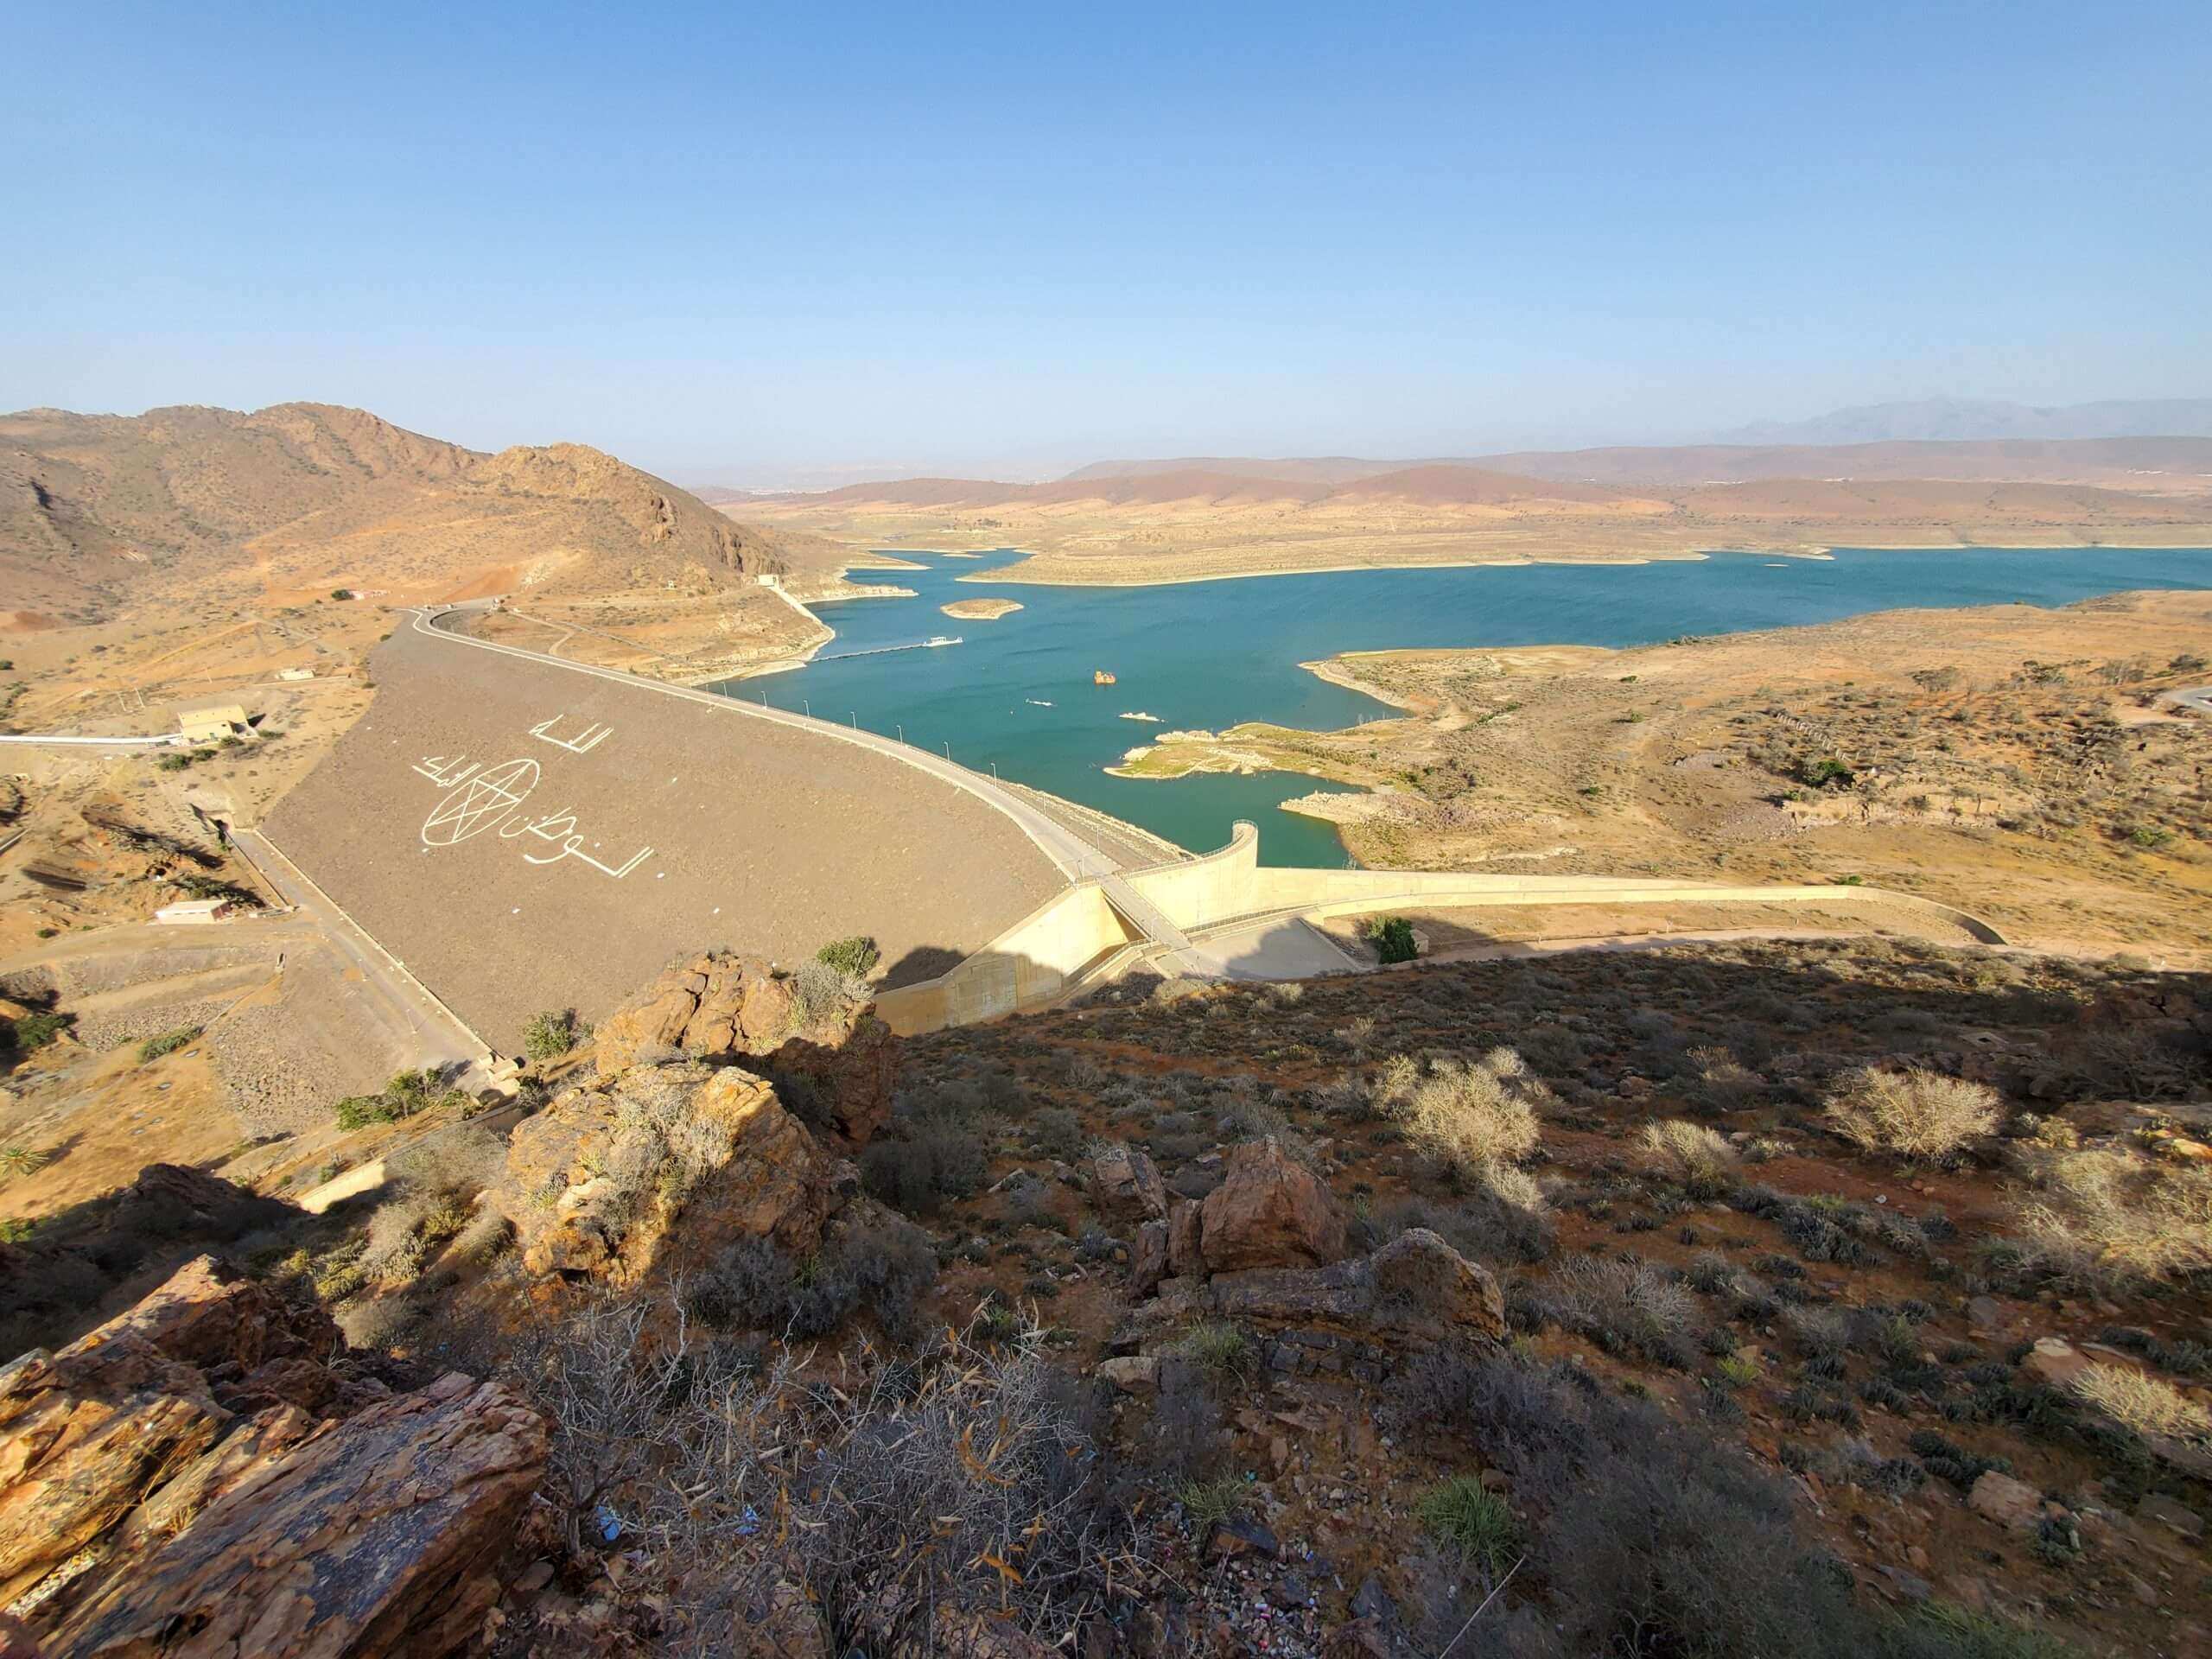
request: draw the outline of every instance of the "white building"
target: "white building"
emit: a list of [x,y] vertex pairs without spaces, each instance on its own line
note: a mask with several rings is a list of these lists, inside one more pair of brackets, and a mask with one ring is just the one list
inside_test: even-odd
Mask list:
[[203,925],[222,921],[235,913],[236,906],[232,900],[223,899],[202,899],[181,901],[156,909],[154,918],[156,923],[173,925]]

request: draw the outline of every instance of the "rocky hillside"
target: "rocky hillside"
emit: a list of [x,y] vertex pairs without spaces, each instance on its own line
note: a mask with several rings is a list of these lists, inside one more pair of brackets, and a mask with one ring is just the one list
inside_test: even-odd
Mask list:
[[1285,986],[1129,983],[1080,1007],[899,1043],[825,963],[786,972],[722,951],[674,964],[601,1027],[533,1066],[496,1119],[455,1096],[389,1127],[376,1185],[320,1219],[238,1241],[247,1276],[201,1260],[88,1337],[0,1370],[0,1583],[49,1659],[103,1654],[963,1656],[963,1659],[1182,1656],[2024,1659],[2205,1655],[2212,1379],[2212,996],[2201,976],[1859,939],[1445,964]]
[[0,580],[16,607],[80,621],[107,613],[128,600],[215,582],[243,582],[246,592],[306,595],[340,585],[432,595],[528,586],[548,593],[591,593],[644,587],[709,590],[782,567],[778,540],[712,510],[676,486],[580,444],[514,448],[489,456],[400,429],[360,410],[296,403],[247,413],[207,408],[159,409],[132,418],[38,410],[0,417]]

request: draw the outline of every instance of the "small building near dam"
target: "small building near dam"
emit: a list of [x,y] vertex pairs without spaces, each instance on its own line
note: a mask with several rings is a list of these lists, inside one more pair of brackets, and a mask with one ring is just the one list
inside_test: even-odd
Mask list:
[[215,742],[224,737],[243,734],[248,728],[249,716],[243,705],[232,702],[188,705],[176,712],[181,732],[188,741],[194,743]]

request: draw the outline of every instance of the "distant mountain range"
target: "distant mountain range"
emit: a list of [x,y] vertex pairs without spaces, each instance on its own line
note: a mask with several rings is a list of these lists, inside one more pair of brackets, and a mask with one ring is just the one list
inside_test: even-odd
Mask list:
[[817,499],[951,503],[999,499],[1175,499],[1217,493],[1225,486],[1247,494],[1264,486],[1282,496],[1307,500],[1334,493],[1396,495],[1400,480],[1413,478],[1426,496],[1445,478],[1465,479],[1475,490],[1470,499],[1494,499],[1504,492],[1500,475],[1529,483],[1672,487],[1785,479],[1980,481],[2082,485],[2150,493],[2212,494],[2212,435],[2062,440],[1889,441],[1855,443],[1633,446],[1419,460],[1366,460],[1346,457],[1251,459],[1204,457],[1096,462],[1049,485],[1011,486],[931,479],[850,486]]
[[2212,436],[2212,398],[2108,400],[2051,408],[2002,402],[1938,398],[1858,406],[1796,422],[1764,421],[1717,435],[1719,442],[1752,445],[1831,445],[1914,441],[2072,440],[2169,436]]

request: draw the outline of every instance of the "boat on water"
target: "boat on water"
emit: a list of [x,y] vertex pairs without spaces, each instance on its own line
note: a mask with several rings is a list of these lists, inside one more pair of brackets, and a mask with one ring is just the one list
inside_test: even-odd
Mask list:
[[1051,701],[1032,698],[1025,698],[1026,702],[1033,706],[1052,708],[1056,705]]
[[958,636],[936,635],[923,642],[925,647],[933,647],[956,645],[963,643],[963,638]]
[[1117,677],[1113,672],[1102,669],[1094,671],[1094,683],[1099,685],[1111,685],[1117,683]]

